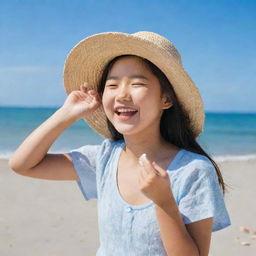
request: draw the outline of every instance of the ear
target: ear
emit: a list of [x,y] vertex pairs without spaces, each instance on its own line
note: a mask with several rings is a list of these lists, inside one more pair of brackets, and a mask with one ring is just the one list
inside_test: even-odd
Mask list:
[[162,98],[162,109],[166,109],[170,108],[173,104],[169,96],[164,95]]

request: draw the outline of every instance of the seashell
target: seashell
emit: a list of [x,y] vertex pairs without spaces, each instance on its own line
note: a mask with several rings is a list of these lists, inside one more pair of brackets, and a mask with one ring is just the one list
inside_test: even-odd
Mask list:
[[252,235],[251,237],[252,239],[256,239],[256,235]]
[[143,153],[139,158],[139,164],[142,166],[144,166],[144,162],[146,158],[146,153]]
[[143,160],[147,158],[146,153],[144,153],[139,157]]
[[251,243],[247,242],[244,241],[239,243],[243,246],[249,246],[250,244]]
[[255,235],[256,235],[256,230],[254,230],[252,234]]
[[249,228],[248,228],[244,226],[240,226],[240,231],[242,231],[246,233],[250,233],[250,232]]

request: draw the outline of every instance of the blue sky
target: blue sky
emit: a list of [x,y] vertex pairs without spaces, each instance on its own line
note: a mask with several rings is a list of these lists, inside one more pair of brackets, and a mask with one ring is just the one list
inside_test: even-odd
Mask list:
[[73,46],[86,37],[96,33],[115,31],[132,33],[143,30],[157,32],[172,41],[181,54],[184,67],[198,87],[202,95],[206,111],[225,112],[256,112],[256,1],[182,1],[160,0],[116,1],[49,0],[45,1],[27,0],[22,1],[0,0],[0,106],[40,106],[59,107],[64,103],[66,95],[63,85],[63,68],[66,56]]

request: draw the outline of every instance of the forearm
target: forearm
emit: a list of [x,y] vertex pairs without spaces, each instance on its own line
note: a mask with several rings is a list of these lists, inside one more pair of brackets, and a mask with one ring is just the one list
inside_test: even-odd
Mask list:
[[155,205],[156,214],[161,235],[162,240],[166,251],[168,255],[175,256],[199,256],[198,248],[197,247],[189,233],[188,233],[179,211],[178,207],[174,198],[171,194],[168,201],[167,199],[165,204],[159,205]]
[[20,170],[26,170],[31,168],[38,164],[46,154],[51,146],[64,130],[66,130],[75,120],[69,117],[67,110],[60,108],[49,118],[38,127],[23,141],[9,160],[9,164],[13,169]]

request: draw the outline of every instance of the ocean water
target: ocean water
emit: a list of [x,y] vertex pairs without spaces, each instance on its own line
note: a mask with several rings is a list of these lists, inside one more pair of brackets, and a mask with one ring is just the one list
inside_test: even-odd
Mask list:
[[[206,115],[204,131],[197,139],[203,149],[217,161],[240,160],[245,160],[256,159],[256,113],[206,113]],[[33,108],[11,107],[0,107],[0,159],[8,159],[17,148],[25,139],[28,135],[50,117],[58,108]],[[85,121],[81,119],[72,125],[62,133],[49,149],[49,153],[63,153],[87,144],[100,144],[104,139],[90,128]]]

